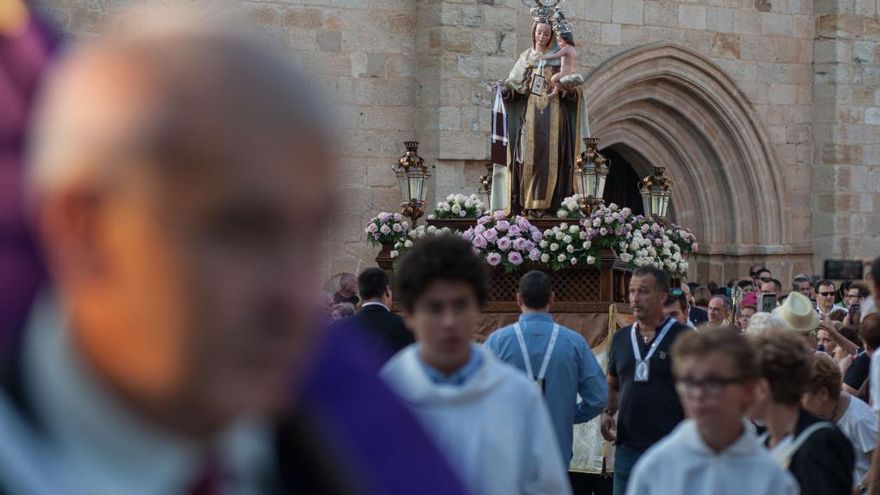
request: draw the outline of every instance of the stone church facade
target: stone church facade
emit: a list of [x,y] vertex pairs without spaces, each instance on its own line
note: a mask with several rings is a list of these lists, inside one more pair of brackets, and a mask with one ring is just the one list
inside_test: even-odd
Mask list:
[[[700,241],[700,252],[692,261],[691,278],[720,281],[745,272],[750,262],[765,262],[786,284],[794,273],[819,271],[825,258],[868,258],[880,254],[880,9],[880,0],[567,0],[563,5],[573,25],[593,135],[601,139],[600,147],[621,158],[639,176],[649,175],[652,165],[664,166],[676,185],[672,199],[672,219],[693,229]],[[329,244],[327,275],[368,266],[376,252],[363,241],[363,225],[375,212],[396,210],[401,197],[390,166],[402,153],[405,139],[421,141],[420,154],[436,167],[430,200],[453,192],[474,193],[489,152],[491,94],[485,86],[506,76],[520,51],[529,46],[531,21],[526,7],[517,0],[242,0],[206,3],[243,10],[255,28],[291,54],[338,102],[338,151],[341,161],[339,217],[324,239]],[[107,14],[138,2],[131,0],[39,0],[39,8],[75,37],[89,35]]]

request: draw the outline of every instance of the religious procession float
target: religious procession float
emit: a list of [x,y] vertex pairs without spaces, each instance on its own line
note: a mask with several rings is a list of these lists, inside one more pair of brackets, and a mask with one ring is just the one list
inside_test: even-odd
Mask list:
[[404,142],[406,151],[393,167],[403,195],[402,212],[379,212],[365,227],[367,241],[382,248],[375,261],[393,277],[395,261],[421,237],[441,234],[462,236],[490,267],[490,290],[478,340],[494,329],[511,323],[520,315],[515,299],[520,275],[535,268],[550,273],[556,298],[552,310],[557,321],[570,328],[580,329],[593,347],[605,340],[611,329],[628,324],[632,319],[627,303],[627,285],[633,268],[648,264],[657,265],[677,280],[688,273],[687,255],[697,250],[697,241],[689,230],[666,220],[672,184],[661,166],[638,183],[644,214],[635,214],[631,208],[604,202],[605,183],[612,165],[599,151],[599,138],[591,137],[582,86],[585,78],[573,72],[577,62],[572,31],[557,0],[536,0],[530,7],[533,46],[522,52],[507,77],[491,86],[495,95],[492,117],[491,156],[486,175],[480,178],[479,194],[453,194],[438,202],[424,225],[414,226],[426,211],[426,196],[431,170],[419,153],[417,141]]

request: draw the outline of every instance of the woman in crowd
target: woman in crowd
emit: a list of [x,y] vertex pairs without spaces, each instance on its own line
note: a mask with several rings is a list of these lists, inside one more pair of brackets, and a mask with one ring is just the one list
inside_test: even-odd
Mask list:
[[766,428],[766,432],[761,439],[772,455],[782,466],[788,469],[799,483],[802,495],[850,494],[853,486],[854,452],[852,445],[843,433],[832,423],[818,418],[801,407],[801,398],[807,387],[806,377],[810,376],[813,352],[805,346],[803,338],[791,331],[769,331],[752,337],[756,352],[756,363],[761,373],[754,406],[750,412],[751,418]]

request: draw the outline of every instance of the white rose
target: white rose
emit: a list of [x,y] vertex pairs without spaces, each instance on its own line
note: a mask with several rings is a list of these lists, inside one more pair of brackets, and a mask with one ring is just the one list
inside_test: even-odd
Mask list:
[[560,218],[567,218],[568,216],[568,211],[565,210],[565,209],[561,209],[557,212],[557,216]]
[[467,216],[467,214],[466,210],[461,210],[458,214],[458,216],[463,218]]
[[404,243],[404,247],[406,248],[410,248],[413,246],[413,242],[409,240],[406,240]]
[[571,257],[570,260],[571,265],[576,265],[577,263],[577,259],[575,257]]
[[390,253],[390,257],[395,258],[399,256],[399,251],[396,250],[392,250]]
[[567,235],[565,235],[562,240],[563,240],[564,243],[569,244],[572,242],[572,237]]
[[591,242],[589,241],[587,241],[583,243],[583,249],[586,250],[590,249],[591,245]]
[[583,231],[579,233],[579,237],[581,240],[585,240],[587,237],[587,236],[586,232],[583,232]]
[[547,254],[545,253],[541,255],[541,262],[545,263],[549,262],[550,256]]
[[552,243],[550,246],[550,250],[552,251],[556,251],[559,250],[559,245],[556,243]]
[[565,236],[563,232],[559,231],[557,231],[555,235],[556,240],[563,240],[563,239]]
[[541,248],[545,249],[548,247],[548,243],[546,240],[542,240],[539,245],[540,245]]
[[588,256],[586,260],[586,261],[588,265],[592,265],[595,264],[596,259],[592,256]]
[[448,202],[452,202],[455,201],[455,195],[453,194],[449,194],[446,199]]
[[568,230],[570,234],[575,234],[579,232],[579,226],[576,225],[572,225]]
[[452,205],[451,208],[452,213],[457,214],[461,211],[461,205],[457,203],[456,203]]
[[559,254],[557,258],[557,261],[560,262],[564,262],[566,259],[566,255],[564,254]]
[[566,247],[566,251],[569,253],[573,253],[575,250],[574,246],[570,244]]

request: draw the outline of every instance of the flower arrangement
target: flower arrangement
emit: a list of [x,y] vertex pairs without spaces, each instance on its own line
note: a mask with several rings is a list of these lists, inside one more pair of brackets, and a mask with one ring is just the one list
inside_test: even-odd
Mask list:
[[391,258],[396,258],[402,255],[408,249],[412,247],[415,241],[424,237],[434,235],[459,235],[457,231],[454,231],[446,227],[438,228],[434,226],[429,226],[421,225],[411,230],[406,236],[398,240],[394,245],[390,255]]
[[381,212],[375,217],[370,220],[365,227],[366,239],[374,246],[387,243],[393,244],[407,235],[410,229],[409,223],[405,221],[400,213]]
[[439,201],[432,217],[439,219],[466,218],[477,218],[481,216],[485,210],[485,206],[479,197],[475,193],[468,196],[461,194],[452,194],[447,197],[445,201]]
[[609,206],[600,206],[587,218],[581,220],[581,224],[593,246],[600,248],[616,249],[616,245],[621,239],[625,240],[634,229],[637,218],[628,207],[620,208],[612,202]]
[[498,211],[492,214],[482,216],[477,221],[477,225],[467,230],[461,234],[464,239],[470,242],[475,253],[484,257],[490,266],[501,266],[508,272],[513,271],[527,260],[535,262],[540,261],[542,253],[538,246],[543,238],[541,231],[530,223],[525,217],[517,216],[511,219],[507,218],[503,211]]
[[563,219],[569,218],[576,219],[584,218],[584,214],[581,212],[579,201],[583,196],[578,193],[563,199],[560,209],[557,212],[557,217]]
[[630,236],[620,241],[615,249],[618,256],[623,261],[635,267],[650,265],[654,265],[672,275],[686,275],[688,264],[683,257],[681,247],[670,239],[668,233],[676,232],[672,235],[680,236],[679,230],[673,227],[668,228],[648,217],[639,216],[634,224],[635,228]]
[[483,257],[489,265],[512,272],[525,263],[543,265],[556,270],[574,266],[598,266],[600,249],[612,249],[620,260],[634,267],[652,264],[675,276],[685,275],[689,266],[685,256],[698,250],[696,238],[690,230],[674,224],[664,225],[651,218],[633,214],[630,209],[613,204],[598,207],[589,217],[583,218],[577,204],[577,195],[565,199],[559,216],[572,219],[542,232],[521,215],[510,219],[501,211],[483,214],[483,204],[477,196],[451,195],[445,201],[438,203],[437,218],[460,218],[477,217],[476,225],[461,233],[445,227],[420,226],[412,230],[399,213],[381,213],[366,225],[367,240],[373,244],[392,243],[391,258],[397,258],[413,245],[416,240],[429,235],[459,235],[470,243],[474,252]]
[[591,242],[587,239],[587,234],[579,224],[571,224],[563,223],[545,231],[539,245],[542,251],[541,262],[550,265],[554,270],[558,270],[579,264],[596,265],[595,252],[592,248]]

